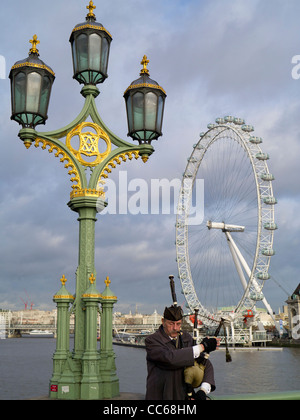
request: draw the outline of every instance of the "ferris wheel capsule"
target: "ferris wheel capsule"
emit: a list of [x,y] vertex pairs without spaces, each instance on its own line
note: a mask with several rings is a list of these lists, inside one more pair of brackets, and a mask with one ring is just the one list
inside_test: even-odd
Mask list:
[[267,160],[269,159],[269,155],[265,153],[264,153],[260,152],[262,153],[257,153],[256,156],[257,159],[263,161]]
[[244,131],[249,133],[254,131],[254,127],[251,125],[242,125],[241,129]]
[[266,248],[262,250],[262,255],[270,257],[275,255],[275,250],[271,248],[272,249],[268,248]]
[[219,125],[211,123],[207,125],[207,128],[210,130],[215,128]]
[[266,280],[270,279],[271,276],[270,276],[268,272],[260,272],[258,273],[257,273],[256,277],[260,280]]
[[233,123],[235,119],[235,117],[231,116],[227,116],[224,118],[227,123]]
[[263,200],[265,204],[272,205],[273,205],[277,204],[277,200],[276,198],[272,196],[273,197],[267,197],[263,199],[265,200]]
[[264,296],[262,292],[258,291],[256,292],[251,292],[249,297],[251,297],[249,298],[255,302],[262,301],[264,298]]
[[249,141],[254,144],[261,144],[263,141],[261,137],[253,136],[251,137],[250,137]]
[[217,118],[216,121],[217,124],[225,124],[226,120],[225,122],[225,118]]
[[239,125],[243,125],[245,124],[245,120],[240,118],[234,118],[234,124]]
[[253,310],[249,309],[248,309],[244,311],[243,310],[242,315],[246,318],[252,318],[254,317]]
[[277,224],[272,222],[264,224],[264,228],[267,230],[277,230],[278,228]]
[[204,146],[199,143],[196,144],[195,145],[194,143],[193,148],[196,149],[200,150],[204,148]]
[[274,181],[275,179],[274,175],[269,173],[265,173],[261,174],[260,178],[264,181],[271,182],[269,181]]

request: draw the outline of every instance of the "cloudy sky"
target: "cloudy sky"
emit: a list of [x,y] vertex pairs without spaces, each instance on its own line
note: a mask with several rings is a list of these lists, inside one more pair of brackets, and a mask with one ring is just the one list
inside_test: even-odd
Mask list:
[[[189,156],[202,131],[218,117],[233,115],[244,119],[255,127],[255,135],[264,138],[262,149],[270,155],[269,169],[275,175],[274,194],[278,200],[275,219],[279,227],[275,237],[276,256],[272,259],[270,273],[272,277],[263,290],[275,312],[299,284],[300,190],[299,186],[300,126],[300,80],[292,58],[300,54],[300,0],[96,0],[96,17],[112,35],[108,79],[99,88],[101,92],[96,101],[101,117],[114,133],[127,140],[127,124],[123,93],[132,81],[138,77],[143,55],[148,55],[150,75],[167,91],[163,136],[154,145],[156,150],[146,165],[140,160],[124,164],[113,171],[112,178],[118,181],[119,171],[125,171],[129,181],[142,177],[150,186],[151,179],[181,179]],[[71,186],[68,174],[58,159],[39,148],[26,149],[18,137],[19,125],[11,120],[9,70],[15,62],[27,57],[32,36],[38,34],[40,56],[56,73],[46,125],[37,127],[42,132],[62,127],[73,120],[81,110],[84,100],[80,93],[81,87],[73,78],[69,37],[74,26],[85,20],[87,0],[27,0],[1,3],[0,52],[2,59],[0,86],[1,155],[0,177],[0,309],[23,309],[23,301],[33,302],[36,309],[54,308],[52,297],[60,287],[60,278],[64,273],[68,280],[67,287],[74,294],[78,252],[78,216],[67,207]],[[103,291],[105,277],[110,276],[112,290],[118,297],[116,309],[126,312],[136,308],[143,313],[161,312],[166,304],[171,303],[168,276],[172,272],[177,280],[175,237],[175,215],[114,215],[98,215],[96,227],[96,254],[97,288]],[[181,286],[177,283],[178,295]]]

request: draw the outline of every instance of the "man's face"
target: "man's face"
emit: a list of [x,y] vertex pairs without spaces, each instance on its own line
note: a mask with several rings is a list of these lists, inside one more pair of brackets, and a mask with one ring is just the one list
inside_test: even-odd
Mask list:
[[166,334],[172,338],[176,338],[178,335],[178,334],[180,331],[182,323],[182,320],[176,321],[171,321],[163,318],[162,321],[163,327]]

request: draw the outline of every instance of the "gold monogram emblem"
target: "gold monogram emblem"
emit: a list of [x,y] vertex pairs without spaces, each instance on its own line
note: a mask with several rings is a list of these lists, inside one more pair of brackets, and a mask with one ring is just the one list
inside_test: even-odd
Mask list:
[[66,141],[66,145],[82,165],[87,166],[96,166],[108,156],[111,150],[111,142],[106,132],[101,127],[94,123],[84,122],[75,127],[67,136]]

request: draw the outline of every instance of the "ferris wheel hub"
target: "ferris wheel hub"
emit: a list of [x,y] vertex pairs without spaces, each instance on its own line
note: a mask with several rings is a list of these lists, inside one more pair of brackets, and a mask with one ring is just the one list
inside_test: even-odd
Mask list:
[[220,229],[225,232],[244,232],[245,228],[244,226],[233,225],[229,224],[213,222],[208,220],[206,226],[207,224],[208,229]]

